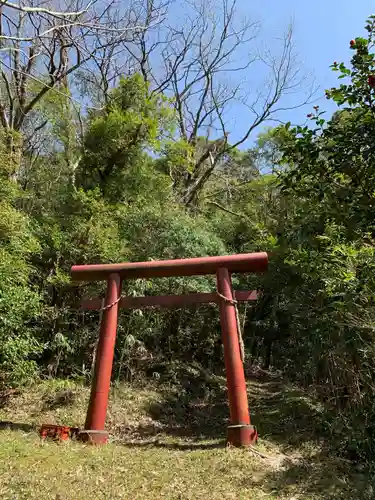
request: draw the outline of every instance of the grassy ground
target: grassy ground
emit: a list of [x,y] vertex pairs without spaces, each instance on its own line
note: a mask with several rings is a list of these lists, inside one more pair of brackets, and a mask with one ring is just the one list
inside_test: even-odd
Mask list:
[[249,383],[249,394],[253,418],[261,437],[258,447],[267,458],[248,450],[225,449],[223,441],[228,410],[223,379],[202,377],[199,373],[193,371],[180,375],[178,385],[171,386],[137,387],[126,385],[113,388],[108,416],[108,428],[111,433],[111,444],[97,448],[74,442],[59,444],[40,441],[35,431],[37,424],[54,422],[82,426],[88,399],[88,389],[72,382],[50,381],[17,393],[3,393],[0,405],[0,499],[58,499],[62,500],[99,499],[164,499],[171,500],[208,499],[281,499],[299,500],[328,499],[375,499],[374,483],[372,478],[328,453],[326,443],[318,439],[317,424],[321,416],[321,410],[312,399],[281,380],[254,380]]

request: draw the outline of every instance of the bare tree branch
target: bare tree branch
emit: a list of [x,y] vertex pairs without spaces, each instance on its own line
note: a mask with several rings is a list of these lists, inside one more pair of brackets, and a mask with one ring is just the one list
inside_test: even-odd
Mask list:
[[209,201],[205,203],[214,206],[227,213],[236,217],[244,219],[245,219],[249,218],[243,214],[237,213],[234,212],[225,207],[218,203],[213,201]]
[[8,1],[9,0],[1,0],[0,5],[12,9],[25,13],[36,14],[46,14],[50,16],[58,18],[73,17],[79,17],[88,11],[90,7],[94,2],[92,1],[89,2],[86,7],[79,11],[71,12],[66,12],[62,11],[58,12],[42,7],[31,7],[19,5]]
[[[26,117],[47,93],[60,86],[67,86],[69,77],[78,69],[83,69],[90,73],[94,64],[100,71],[104,94],[108,92],[110,81],[114,85],[124,66],[119,64],[114,72],[112,68],[116,52],[120,53],[121,46],[129,42],[133,36],[139,37],[145,27],[142,16],[136,10],[134,3],[124,8],[114,0],[108,2],[77,0],[61,0],[61,4],[67,7],[56,10],[53,0],[37,0],[31,7],[6,1],[0,2],[0,73],[7,99],[1,103],[0,118],[2,125],[21,130]],[[156,7],[148,9],[146,22],[148,29],[152,29],[155,22],[159,23],[164,11]],[[33,82],[40,83],[39,89]],[[70,8],[74,1],[74,9]]]

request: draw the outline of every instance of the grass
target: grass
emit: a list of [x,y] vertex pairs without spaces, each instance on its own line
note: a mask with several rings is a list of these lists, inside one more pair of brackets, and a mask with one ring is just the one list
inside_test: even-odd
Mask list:
[[164,499],[168,500],[265,499],[313,500],[318,499],[371,499],[375,497],[373,479],[327,451],[327,443],[318,438],[317,424],[322,416],[321,409],[312,398],[280,380],[253,380],[248,384],[253,420],[262,436],[258,448],[269,457],[264,458],[248,450],[226,449],[223,442],[228,411],[224,380],[219,377],[208,377],[192,370],[179,373],[179,383],[172,386],[155,385],[146,387],[123,385],[112,388],[107,428],[111,431],[111,443],[103,447],[91,447],[73,441],[59,444],[39,441],[35,428],[42,423],[61,423],[81,426],[84,419],[88,396],[88,388],[69,381],[48,381],[18,393],[5,393],[0,401],[0,483],[0,499],[58,499],[62,500],[99,499]]

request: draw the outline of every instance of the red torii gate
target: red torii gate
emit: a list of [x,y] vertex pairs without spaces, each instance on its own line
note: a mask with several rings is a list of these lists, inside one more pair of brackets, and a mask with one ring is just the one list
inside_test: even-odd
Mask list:
[[[257,433],[250,420],[244,371],[240,351],[236,309],[236,302],[255,300],[257,295],[255,291],[232,291],[231,273],[265,272],[269,264],[266,252],[226,256],[129,263],[89,265],[76,265],[71,267],[71,276],[74,281],[88,281],[107,280],[107,287],[96,357],[90,398],[85,425],[85,430],[80,433],[84,440],[97,444],[107,443],[109,433],[105,431],[105,425],[117,329],[118,311],[119,307],[134,308],[159,306],[164,307],[175,307],[186,306],[198,303],[218,303],[220,308],[220,316],[230,412],[230,424],[227,429],[227,442],[235,446],[248,446],[257,440]],[[204,275],[217,274],[217,293],[205,293],[169,296],[129,297],[121,297],[121,284],[124,279]],[[84,309],[98,310],[102,308],[102,302],[99,298],[84,300],[81,305]]]

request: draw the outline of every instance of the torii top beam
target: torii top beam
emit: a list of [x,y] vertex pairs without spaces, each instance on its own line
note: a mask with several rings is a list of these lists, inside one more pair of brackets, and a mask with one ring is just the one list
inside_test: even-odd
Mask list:
[[71,269],[71,276],[74,281],[90,281],[107,280],[110,274],[115,273],[119,274],[123,278],[146,278],[187,276],[216,274],[217,270],[221,268],[225,268],[232,273],[263,272],[267,270],[268,264],[268,256],[266,252],[259,252],[257,253],[239,254],[226,256],[203,257],[171,260],[110,264],[80,265],[74,265]]

